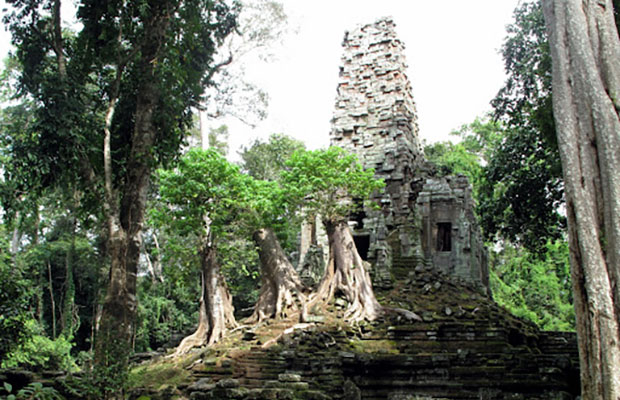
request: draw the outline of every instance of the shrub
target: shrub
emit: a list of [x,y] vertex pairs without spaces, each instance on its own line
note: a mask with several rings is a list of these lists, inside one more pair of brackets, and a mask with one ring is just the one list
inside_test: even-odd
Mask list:
[[1,366],[4,368],[22,368],[35,371],[46,370],[61,370],[71,372],[77,371],[78,368],[70,353],[73,344],[66,337],[62,336],[55,339],[51,339],[41,334],[42,330],[35,320],[29,320],[26,324],[26,328],[31,334],[29,338],[15,348],[3,361]]

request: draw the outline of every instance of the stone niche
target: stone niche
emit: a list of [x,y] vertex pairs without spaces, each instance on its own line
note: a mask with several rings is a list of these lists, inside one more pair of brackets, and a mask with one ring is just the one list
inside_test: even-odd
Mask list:
[[471,191],[471,187],[466,177],[462,176],[450,176],[442,178],[431,178],[427,180],[417,198],[417,204],[422,223],[421,245],[425,258],[431,261],[432,265],[437,269],[451,277],[459,279],[488,293],[489,289],[488,274],[488,257],[473,210],[474,206]]

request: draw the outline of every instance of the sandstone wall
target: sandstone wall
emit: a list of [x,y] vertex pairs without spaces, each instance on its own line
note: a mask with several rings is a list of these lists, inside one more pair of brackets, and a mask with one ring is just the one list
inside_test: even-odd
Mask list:
[[388,17],[371,24],[365,25],[346,33],[343,42],[343,53],[335,109],[332,122],[331,143],[357,154],[365,168],[373,168],[377,177],[383,178],[386,184],[385,194],[373,198],[381,207],[380,211],[366,210],[357,217],[356,235],[368,250],[362,255],[375,263],[374,282],[376,286],[387,286],[391,285],[389,268],[392,249],[387,244],[387,236],[392,229],[412,221],[413,203],[410,183],[413,179],[416,168],[423,158],[418,133],[416,109],[406,71],[407,66],[404,54],[404,44],[397,38],[393,21]]

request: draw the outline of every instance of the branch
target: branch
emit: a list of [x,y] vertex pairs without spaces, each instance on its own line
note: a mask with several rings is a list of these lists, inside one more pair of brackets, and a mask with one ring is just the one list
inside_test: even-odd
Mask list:
[[231,64],[233,60],[233,56],[230,52],[229,55],[227,59],[217,64],[213,67],[209,73],[206,78],[206,83],[210,82],[215,73],[219,72],[220,69],[226,66]]

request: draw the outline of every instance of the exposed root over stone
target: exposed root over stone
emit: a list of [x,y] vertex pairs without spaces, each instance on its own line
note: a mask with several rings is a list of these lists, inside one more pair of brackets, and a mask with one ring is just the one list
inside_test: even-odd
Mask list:
[[291,311],[300,313],[300,321],[304,321],[306,317],[306,297],[304,293],[304,286],[301,282],[297,273],[283,251],[272,229],[264,228],[255,232],[253,238],[258,247],[261,264],[261,291],[253,314],[248,318],[248,322],[258,323],[267,318],[284,318]]
[[328,303],[338,292],[350,303],[344,316],[348,320],[354,322],[365,320],[374,320],[382,314],[383,308],[377,301],[373,291],[371,279],[366,267],[357,250],[349,226],[344,221],[328,222],[326,225],[330,248],[329,259],[325,274],[320,283],[317,292],[311,300],[311,304]]
[[237,327],[237,323],[233,315],[234,309],[232,305],[232,298],[224,279],[220,272],[220,266],[217,262],[215,255],[215,249],[211,248],[201,251],[202,275],[202,286],[199,311],[199,323],[195,332],[182,340],[172,357],[176,357],[184,354],[193,348],[212,344],[218,341],[224,336],[228,329]]

